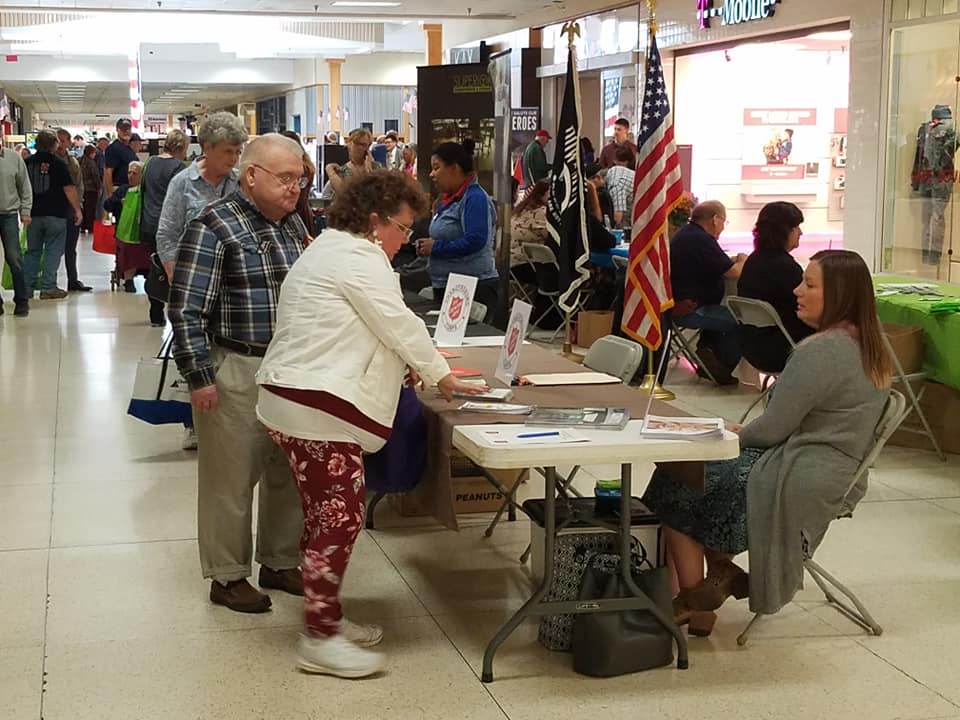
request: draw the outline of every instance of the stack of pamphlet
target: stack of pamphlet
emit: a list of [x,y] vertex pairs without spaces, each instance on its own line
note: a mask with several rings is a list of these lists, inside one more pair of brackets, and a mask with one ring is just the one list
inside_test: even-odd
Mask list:
[[650,439],[681,440],[696,440],[723,439],[724,423],[723,418],[669,417],[657,416],[648,414],[645,418],[641,430],[641,436]]
[[527,425],[574,427],[585,429],[601,429],[620,430],[624,428],[630,419],[629,409],[623,408],[603,407],[585,408],[543,408],[537,407],[526,419]]

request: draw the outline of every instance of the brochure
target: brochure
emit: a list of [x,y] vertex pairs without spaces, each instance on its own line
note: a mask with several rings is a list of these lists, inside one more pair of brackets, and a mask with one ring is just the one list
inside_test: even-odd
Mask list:
[[641,435],[646,438],[653,439],[690,440],[722,439],[724,429],[724,422],[722,418],[670,417],[647,415],[644,420],[641,430]]
[[577,427],[587,429],[601,429],[620,430],[624,428],[630,419],[629,409],[623,408],[602,407],[596,408],[560,408],[538,407],[528,417],[526,421],[527,425],[550,426]]
[[455,392],[454,397],[488,402],[499,402],[501,403],[509,401],[513,396],[513,392],[508,388],[489,388],[486,392],[479,394],[471,394]]
[[467,412],[493,413],[517,415],[522,415],[530,413],[534,406],[513,404],[502,402],[487,402],[469,401],[462,404],[458,409]]

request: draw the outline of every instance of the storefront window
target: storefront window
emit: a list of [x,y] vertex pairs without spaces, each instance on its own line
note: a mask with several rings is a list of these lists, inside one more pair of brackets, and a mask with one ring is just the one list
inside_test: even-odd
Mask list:
[[894,30],[892,37],[892,55],[884,219],[884,236],[882,266],[885,271],[915,275],[935,279],[960,279],[960,263],[950,263],[960,258],[960,208],[956,202],[957,180],[955,161],[958,145],[955,117],[958,105],[958,79],[960,75],[960,20]]
[[820,249],[843,247],[850,31],[819,32],[785,40],[747,43],[726,49],[679,54],[675,60],[675,130],[682,157],[690,157],[689,187],[699,200],[720,200],[726,207],[729,224],[719,240],[728,252],[752,252],[752,231],[760,208],[771,201],[786,200],[797,204],[804,214],[803,237],[795,256],[804,260]]
[[[575,41],[579,60],[586,60],[591,58],[638,51],[640,47],[639,5],[634,5],[576,20],[581,26],[581,36]],[[568,43],[567,37],[562,34],[562,23],[543,28],[543,46],[553,50],[552,63],[561,64],[566,62]]]

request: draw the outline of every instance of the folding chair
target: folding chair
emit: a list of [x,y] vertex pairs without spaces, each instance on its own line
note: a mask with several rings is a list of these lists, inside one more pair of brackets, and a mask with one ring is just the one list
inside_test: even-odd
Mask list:
[[[899,430],[926,436],[930,441],[940,460],[946,462],[946,457],[940,447],[935,435],[923,411],[920,403],[924,393],[927,375],[924,371],[910,373],[906,373],[895,352],[887,334],[882,332],[883,343],[895,369],[893,381],[895,385],[902,385],[905,394],[909,401],[910,405],[904,419],[915,413],[920,423],[920,427],[909,425],[902,425]],[[914,390],[914,384],[919,385],[919,392]]]
[[593,370],[618,377],[625,383],[630,383],[643,360],[643,348],[637,343],[627,339],[612,335],[608,335],[595,341],[586,354],[583,364]]
[[668,313],[663,316],[669,318],[669,326],[671,338],[670,345],[671,353],[678,358],[682,356],[696,368],[703,372],[712,383],[719,385],[716,379],[706,367],[697,353],[695,348],[701,332],[699,329],[685,328],[677,324],[672,313]]
[[519,299],[533,306],[533,299],[527,291],[525,284],[518,279],[511,267],[509,278],[512,298]]
[[[788,342],[791,349],[797,346],[783,324],[776,310],[767,302],[760,300],[732,295],[724,298],[723,303],[741,326],[750,326],[758,328],[765,328],[774,327],[778,328]],[[743,424],[755,406],[768,397],[772,382],[779,376],[779,372],[772,372],[762,368],[757,368],[764,376],[759,397],[749,406],[740,419],[739,423]]]
[[[822,591],[828,604],[875,636],[882,635],[882,629],[856,595],[815,561],[804,545],[804,567]],[[838,519],[851,518],[854,507],[849,504],[848,499],[851,492],[861,481],[866,485],[869,470],[887,441],[902,421],[906,414],[906,399],[899,391],[891,390],[882,415],[874,431],[874,439],[873,444],[860,464],[843,497],[843,509]],[[762,615],[757,612],[737,639],[738,645],[743,646],[748,642],[748,635]],[[835,594],[834,590],[838,591],[852,603],[853,607]],[[798,541],[805,542],[801,537]]]
[[[537,295],[548,299],[549,305],[536,320],[531,321],[528,334],[554,310],[562,318],[565,314],[559,305],[559,299],[562,294],[559,287],[559,264],[553,250],[544,245],[535,243],[523,243],[522,249],[537,278]],[[554,332],[550,339],[550,343],[554,340],[563,327],[562,323]]]
[[482,323],[486,318],[488,310],[487,306],[483,303],[475,301],[470,306],[469,321],[472,323]]

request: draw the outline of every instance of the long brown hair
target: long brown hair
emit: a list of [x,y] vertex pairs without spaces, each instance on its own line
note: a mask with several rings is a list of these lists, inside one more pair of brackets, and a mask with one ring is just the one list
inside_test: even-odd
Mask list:
[[813,255],[810,262],[817,262],[823,274],[823,315],[818,330],[823,331],[849,324],[855,327],[864,370],[876,387],[883,388],[891,386],[892,364],[883,344],[880,326],[876,311],[875,296],[869,269],[861,257],[852,251],[842,250],[822,250]]
[[550,183],[541,180],[535,183],[525,197],[514,209],[513,213],[516,217],[525,213],[525,212],[534,210],[547,204],[547,194],[550,189]]

